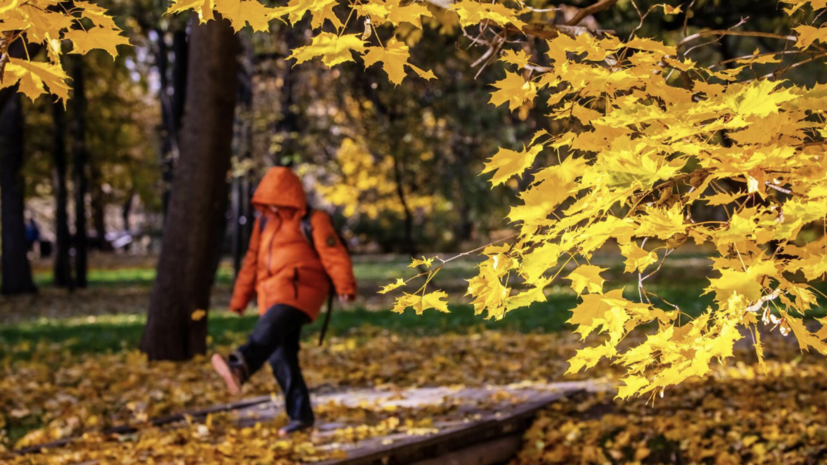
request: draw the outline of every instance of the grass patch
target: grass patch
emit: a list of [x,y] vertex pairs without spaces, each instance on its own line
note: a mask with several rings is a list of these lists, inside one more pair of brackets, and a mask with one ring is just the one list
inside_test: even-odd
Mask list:
[[[330,335],[343,335],[357,328],[374,327],[405,335],[461,333],[477,330],[504,330],[522,332],[554,332],[563,330],[578,299],[566,287],[554,287],[547,302],[534,304],[531,308],[515,310],[499,321],[491,320],[475,315],[470,305],[450,305],[451,313],[445,314],[430,310],[419,316],[410,309],[403,314],[397,314],[388,310],[368,311],[360,308],[344,310],[336,307],[331,322]],[[56,350],[68,350],[74,354],[130,350],[137,349],[143,330],[146,315],[123,315],[85,316],[60,319],[46,318],[0,327],[0,347],[12,347],[16,357],[26,358],[35,344],[55,344]],[[241,317],[225,311],[212,311],[209,316],[209,334],[213,344],[220,345],[237,342],[245,337],[254,326],[258,316],[252,311]],[[699,297],[700,285],[656,287],[658,293],[690,315],[696,315],[711,303],[711,296]],[[306,342],[315,341],[322,322],[322,317],[304,329]],[[626,292],[628,299],[637,299],[636,289]]]

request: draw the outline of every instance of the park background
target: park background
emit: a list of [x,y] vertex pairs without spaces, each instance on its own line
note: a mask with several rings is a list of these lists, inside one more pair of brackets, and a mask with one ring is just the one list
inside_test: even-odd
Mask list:
[[[185,299],[210,302],[203,326],[209,352],[240,343],[255,323],[255,310],[240,318],[226,311],[234,276],[247,245],[254,213],[248,200],[261,176],[271,166],[291,166],[303,179],[313,206],[329,212],[353,253],[360,293],[356,301],[336,310],[326,346],[315,347],[319,323],[306,328],[302,362],[314,393],[367,389],[388,390],[435,386],[483,386],[587,380],[611,383],[614,368],[606,362],[585,374],[564,376],[568,359],[581,345],[566,323],[577,296],[565,283],[547,288],[548,302],[513,312],[499,322],[475,317],[463,294],[479,259],[471,255],[450,263],[434,281],[450,295],[452,313],[391,314],[392,299],[376,292],[390,281],[407,275],[411,256],[454,256],[514,234],[505,217],[530,177],[493,188],[480,171],[499,146],[515,148],[541,128],[553,133],[541,104],[514,111],[488,104],[491,83],[503,77],[498,67],[471,66],[485,51],[468,40],[459,26],[440,16],[422,30],[400,28],[401,39],[421,44],[412,51],[417,63],[439,75],[439,85],[421,79],[391,84],[379,68],[348,64],[331,69],[314,62],[295,67],[284,59],[310,36],[273,20],[269,33],[239,32],[223,53],[238,63],[238,74],[222,92],[235,93],[235,103],[184,119],[190,77],[216,66],[188,43],[193,26],[188,15],[166,15],[164,1],[100,1],[117,19],[134,47],[119,47],[116,60],[103,53],[65,57],[75,90],[67,108],[43,98],[33,102],[7,88],[2,90],[0,123],[3,224],[3,295],[0,305],[0,453],[91,432],[87,442],[51,452],[58,460],[89,459],[98,447],[111,457],[141,460],[152,450],[165,460],[194,460],[210,433],[244,445],[251,432],[219,418],[206,435],[194,424],[179,431],[144,429],[104,448],[95,434],[112,427],[231,401],[201,356],[182,362],[148,361],[143,352],[156,350],[154,359],[190,359],[194,354],[186,343],[142,339],[149,309],[164,315]],[[541,415],[527,435],[517,463],[664,463],[816,463],[827,454],[823,362],[772,335],[767,343],[769,372],[759,374],[749,348],[740,346],[737,362],[717,368],[713,376],[679,387],[664,399],[615,402],[611,390],[559,403]],[[319,414],[346,424],[334,439],[346,443],[396,430],[428,435],[436,419],[451,413],[451,406],[400,411],[373,406],[327,406]],[[688,248],[670,257],[652,288],[687,312],[699,312],[713,301],[700,295],[708,284],[709,250]],[[746,30],[788,33],[777,1],[695,1],[691,30],[724,29],[742,21]],[[260,439],[269,422],[249,438],[250,460],[304,460],[325,455],[324,442],[307,436],[291,442]],[[233,128],[230,150],[208,149],[182,172],[180,158],[193,148],[179,145],[182,131],[217,122]],[[584,20],[585,25],[627,36],[640,22],[632,2],[623,1]],[[698,52],[698,61],[726,61],[768,46],[762,37],[725,37]],[[181,173],[188,175],[186,209],[214,212],[198,225],[169,213]],[[161,236],[169,226],[183,228],[201,250],[176,249],[159,265]],[[677,38],[683,26],[683,16],[652,16],[638,35]],[[789,78],[809,85],[826,81],[822,62],[791,69]],[[593,262],[609,269],[608,275],[622,279],[623,259],[615,249],[599,253]],[[268,372],[256,376],[244,395],[266,395],[278,391]],[[24,229],[10,224],[23,218],[39,225],[41,241],[29,252]],[[543,20],[561,25],[588,1],[571,1],[572,8],[544,13]],[[537,165],[555,163],[552,153]]]

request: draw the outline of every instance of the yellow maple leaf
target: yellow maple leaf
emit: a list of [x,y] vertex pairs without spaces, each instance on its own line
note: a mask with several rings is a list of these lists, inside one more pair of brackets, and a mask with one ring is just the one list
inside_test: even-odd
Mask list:
[[294,26],[308,11],[311,15],[311,28],[316,29],[321,28],[326,20],[331,22],[334,27],[338,29],[344,26],[332,9],[339,4],[337,0],[290,0],[286,6],[272,9],[270,16],[272,18],[280,18],[287,15],[290,22]]
[[105,51],[111,55],[114,60],[118,55],[116,45],[130,45],[128,38],[120,35],[121,30],[109,29],[98,26],[87,30],[71,30],[64,33],[63,38],[71,41],[73,45],[73,50],[69,53],[83,55],[94,49],[100,49]]
[[413,258],[411,264],[408,265],[408,268],[416,268],[420,266],[423,266],[427,268],[431,267],[435,258],[432,257],[430,258],[423,257],[420,259]]
[[732,84],[723,101],[734,111],[742,116],[748,116],[753,115],[764,117],[779,111],[779,104],[797,99],[795,94],[791,93],[789,89],[784,89],[780,91],[774,91],[779,85],[780,81],[758,80],[745,85],[740,85]]
[[676,234],[685,233],[686,229],[686,225],[684,225],[682,207],[679,203],[675,203],[669,210],[655,207],[650,207],[646,208],[647,215],[638,216],[639,226],[635,235],[642,237],[657,237],[661,239],[667,239]]
[[617,353],[616,349],[608,342],[604,344],[596,347],[590,347],[583,349],[577,350],[576,355],[569,360],[570,365],[565,374],[577,373],[583,368],[587,369],[593,367],[604,357],[612,357]]
[[10,87],[20,82],[19,90],[33,101],[40,95],[48,92],[54,95],[65,104],[70,87],[65,82],[70,78],[59,64],[54,64],[28,61],[22,59],[10,58],[6,66],[0,88]]
[[435,78],[431,71],[425,72],[409,64],[407,61],[410,55],[408,46],[392,37],[387,43],[386,47],[366,47],[366,52],[363,57],[366,68],[378,62],[382,62],[384,71],[388,74],[389,80],[396,85],[400,84],[406,75],[405,66],[409,67],[426,79]]
[[579,296],[585,289],[589,292],[598,294],[602,293],[602,289],[605,279],[598,274],[609,268],[601,268],[595,265],[581,265],[564,278],[572,281],[571,286]]
[[311,45],[295,48],[287,59],[296,59],[296,64],[300,64],[317,57],[321,57],[323,62],[326,66],[331,67],[341,63],[354,60],[352,52],[362,53],[365,48],[364,41],[356,34],[347,34],[340,36],[334,33],[326,32],[322,32],[312,39]]
[[402,314],[406,308],[411,307],[414,309],[417,315],[421,315],[426,310],[431,308],[444,313],[450,313],[447,300],[448,295],[443,291],[437,291],[423,295],[415,294],[405,294],[395,300],[394,306],[391,311]]
[[270,30],[269,22],[275,12],[274,8],[269,8],[265,6],[257,0],[213,0],[215,3],[214,9],[231,22],[231,26],[237,32],[244,28],[248,23],[254,31],[265,32]]
[[509,49],[504,52],[500,60],[510,64],[516,65],[520,69],[525,68],[529,63],[530,58],[527,53],[523,50],[514,51]]
[[491,93],[490,103],[499,106],[506,102],[509,102],[509,109],[513,111],[528,101],[533,101],[537,94],[537,85],[530,81],[526,81],[520,74],[506,71],[506,78],[493,84],[498,90]]
[[643,388],[649,385],[649,381],[643,376],[632,375],[620,380],[626,384],[618,388],[618,392],[616,398],[625,399],[634,395]]
[[389,0],[380,2],[378,1],[352,7],[363,16],[369,15],[373,23],[378,26],[390,21],[395,27],[403,23],[408,23],[422,30],[422,17],[433,18],[432,14],[426,7],[419,3],[415,2],[402,6],[400,0]]
[[486,163],[482,173],[483,174],[496,170],[491,180],[492,187],[504,183],[513,176],[520,175],[533,164],[536,157],[543,149],[543,145],[536,145],[527,150],[525,147],[519,152],[512,150],[500,148],[498,152],[491,158]]
[[633,242],[627,243],[629,244],[620,245],[621,253],[627,259],[625,263],[625,272],[630,273],[636,271],[641,272],[652,264],[657,262],[658,258],[657,254],[653,251],[646,251]]
[[206,311],[202,309],[196,309],[191,315],[191,320],[195,321],[199,321],[205,317],[206,315]]
[[381,294],[387,294],[387,293],[404,286],[406,285],[405,281],[401,278],[397,278],[396,282],[392,283],[389,284],[385,286],[377,293]]
[[823,43],[827,43],[827,28],[817,28],[812,26],[802,25],[792,29],[797,32],[798,38],[796,43],[796,47],[803,50],[808,48],[816,41]]
[[800,348],[802,351],[806,351],[811,347],[822,354],[827,355],[827,344],[815,334],[810,332],[805,326],[802,320],[791,316],[782,310],[779,311],[784,318],[784,320],[794,334],[799,343]]
[[762,283],[765,277],[773,277],[777,275],[777,269],[772,261],[763,261],[748,267],[745,271],[732,269],[726,269],[720,270],[721,278],[710,278],[710,287],[706,289],[706,293],[714,291],[716,294],[715,300],[720,303],[728,302],[733,293],[742,295],[751,302],[756,302],[761,296],[763,287]]
[[454,11],[459,15],[460,24],[464,27],[477,25],[485,20],[489,20],[504,26],[510,23],[521,30],[526,24],[518,18],[519,11],[509,8],[502,4],[496,3],[483,3],[472,0],[462,0],[451,5],[449,11]]

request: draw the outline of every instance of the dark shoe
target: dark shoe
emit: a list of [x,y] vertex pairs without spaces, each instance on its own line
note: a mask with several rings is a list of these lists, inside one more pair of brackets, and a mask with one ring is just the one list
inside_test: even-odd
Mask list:
[[300,431],[312,428],[314,423],[310,421],[291,420],[285,427],[281,428],[278,433],[280,437],[284,437]]
[[211,359],[212,366],[217,373],[224,381],[230,394],[237,395],[241,393],[241,387],[243,380],[243,373],[241,368],[230,364],[224,357],[219,354],[214,354]]

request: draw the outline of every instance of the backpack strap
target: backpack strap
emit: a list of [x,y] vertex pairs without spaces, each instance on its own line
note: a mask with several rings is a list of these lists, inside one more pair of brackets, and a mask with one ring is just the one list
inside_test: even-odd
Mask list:
[[313,235],[312,216],[314,212],[313,208],[310,206],[308,206],[306,212],[301,219],[300,226],[303,234],[308,241],[312,249],[318,253],[315,247],[315,243]]
[[[328,279],[330,282],[330,290],[327,301],[327,307],[320,331],[318,345],[322,346],[330,321],[333,308],[335,293],[334,284],[328,275]],[[305,214],[301,220],[301,229],[303,234],[308,241],[312,249],[318,254],[319,253],[315,246],[315,243],[313,235],[312,216],[314,212],[312,207],[308,206]]]

